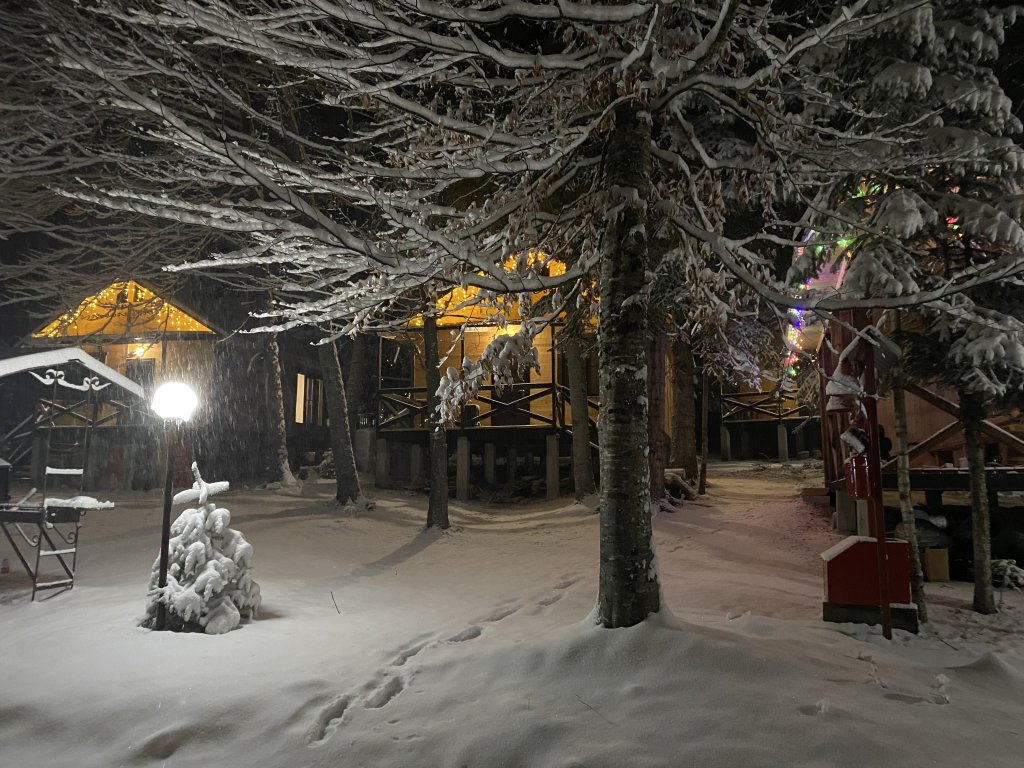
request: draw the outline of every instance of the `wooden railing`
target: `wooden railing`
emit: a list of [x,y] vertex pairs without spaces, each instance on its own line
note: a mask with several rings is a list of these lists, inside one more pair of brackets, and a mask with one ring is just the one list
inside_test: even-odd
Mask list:
[[801,406],[791,397],[782,395],[776,390],[766,391],[740,392],[721,393],[722,421],[736,421],[748,419],[760,420],[797,418],[802,415]]
[[[565,431],[568,427],[564,414],[568,405],[568,388],[550,382],[517,384],[513,387],[500,388],[493,385],[482,385],[477,395],[464,406],[459,424],[460,428],[486,428],[496,426],[550,426]],[[383,388],[377,394],[377,431],[426,428],[427,391],[425,387]],[[365,416],[360,419],[360,425],[371,426]],[[588,399],[588,406],[596,408],[597,402]],[[551,398],[547,403],[540,404],[546,398]]]

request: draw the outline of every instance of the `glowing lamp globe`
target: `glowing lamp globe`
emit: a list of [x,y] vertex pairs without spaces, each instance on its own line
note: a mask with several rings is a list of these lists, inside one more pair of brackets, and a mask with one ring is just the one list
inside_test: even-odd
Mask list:
[[165,420],[173,420],[188,421],[199,403],[196,393],[186,384],[179,382],[166,382],[158,387],[154,394],[151,407],[158,416]]

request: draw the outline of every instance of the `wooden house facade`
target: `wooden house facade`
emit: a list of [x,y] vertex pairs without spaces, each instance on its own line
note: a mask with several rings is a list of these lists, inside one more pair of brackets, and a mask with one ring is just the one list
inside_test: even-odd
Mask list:
[[[236,292],[177,291],[169,299],[157,285],[126,279],[106,286],[24,338],[15,353],[76,346],[140,387],[146,396],[127,403],[106,402],[106,394],[99,394],[99,427],[93,439],[94,473],[86,487],[152,488],[161,482],[158,457],[160,425],[149,411],[149,395],[162,380],[180,380],[194,387],[201,405],[185,431],[188,445],[181,450],[182,478],[192,457],[211,475],[235,481],[258,481],[268,475],[273,454],[272,429],[275,407],[272,362],[267,335],[231,333],[246,317],[246,297]],[[315,353],[305,339],[279,344],[286,430],[295,465],[318,458],[327,444],[327,430]],[[27,472],[25,440],[40,441],[40,435],[29,436],[17,429],[47,393],[38,382],[23,376],[0,382],[0,451],[18,457],[20,470]],[[51,425],[50,446],[72,449],[82,441],[81,427],[63,419]],[[30,475],[38,482],[40,470],[38,451]]]
[[[474,488],[518,487],[525,493],[542,491],[553,499],[569,480],[572,420],[564,355],[556,345],[557,326],[547,326],[535,338],[538,367],[523,370],[513,386],[500,387],[489,378],[462,410],[458,424],[448,426],[449,449],[454,465],[454,495],[462,500],[474,494]],[[401,333],[383,336],[378,340],[376,406],[368,421],[372,421],[376,479],[379,486],[407,485],[418,486],[425,482],[428,430],[426,420],[427,397],[422,323],[413,323]],[[438,345],[441,352],[441,372],[450,367],[459,369],[464,359],[477,360],[497,335],[516,333],[518,325],[500,327],[487,317],[472,319],[450,315],[439,318]],[[588,428],[594,450],[597,446],[597,389],[596,358],[588,360]]]
[[[923,494],[925,506],[936,509],[943,505],[943,493],[947,491],[969,491],[970,485],[963,420],[956,392],[932,384],[915,382],[904,385],[911,491]],[[830,342],[821,349],[823,430],[822,439],[825,485],[836,493],[841,526],[851,531],[864,527],[863,519],[859,519],[851,492],[854,485],[850,462],[851,450],[841,437],[851,424],[849,410],[827,393],[844,375],[863,376],[859,368],[844,373],[841,356],[855,340],[853,328],[862,328],[872,321],[871,317],[845,314],[840,317],[845,325],[836,324],[828,330]],[[997,510],[1000,505],[1000,493],[1024,491],[1024,420],[1018,410],[994,412],[981,425],[985,450],[986,480],[990,510]],[[882,489],[897,491],[894,399],[890,393],[882,390],[877,398],[878,445],[870,448],[879,450]],[[895,363],[900,351],[880,332],[880,341],[873,353],[880,380],[887,366]],[[877,317],[878,325],[885,331],[885,317]]]

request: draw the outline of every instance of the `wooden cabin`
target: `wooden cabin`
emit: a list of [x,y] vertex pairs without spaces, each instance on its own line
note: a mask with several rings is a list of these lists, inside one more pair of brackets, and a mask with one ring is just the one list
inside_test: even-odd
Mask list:
[[[475,488],[495,490],[500,486],[522,495],[542,492],[549,498],[557,497],[570,475],[572,417],[570,409],[565,360],[554,339],[560,325],[550,324],[535,337],[538,367],[522,371],[514,386],[498,387],[489,378],[463,409],[459,423],[448,428],[449,450],[454,458],[455,494],[458,499],[471,498]],[[360,425],[373,430],[375,475],[378,486],[422,486],[426,481],[428,431],[426,421],[427,390],[424,357],[423,321],[420,316],[399,331],[378,337],[376,408]],[[438,300],[438,342],[442,373],[449,368],[461,369],[463,359],[476,360],[499,334],[514,334],[519,330],[514,313],[511,324],[500,323],[497,310],[476,304],[472,289],[455,288]],[[588,362],[589,429],[594,450],[597,446],[597,365],[595,353]],[[547,263],[547,269],[565,269],[553,259]],[[357,445],[357,454],[367,453]]]
[[33,347],[74,345],[81,348],[104,364],[142,386],[147,391],[152,391],[156,382],[171,379],[183,381],[195,389],[202,403],[210,402],[209,391],[212,387],[214,347],[216,340],[225,336],[223,330],[215,330],[209,320],[201,320],[194,309],[185,310],[134,279],[113,283],[97,293],[84,299],[77,307],[56,318],[32,334],[31,343]]
[[823,334],[823,326],[812,313],[799,309],[789,309],[782,344],[775,380],[766,379],[760,389],[747,386],[728,391],[723,390],[721,397],[720,454],[722,460],[769,459],[786,462],[793,458],[802,459],[820,456],[821,424],[819,411],[812,402],[802,402],[799,391],[801,372],[815,370]]
[[[268,385],[269,363],[266,335],[228,333],[225,329],[239,327],[255,299],[219,286],[177,291],[169,298],[158,286],[132,279],[109,284],[60,315],[45,323],[19,345],[21,352],[76,346],[142,388],[146,396],[126,405],[102,394],[93,451],[107,458],[93,464],[98,468],[88,487],[152,488],[162,483],[157,459],[160,426],[149,412],[148,400],[156,385],[167,379],[187,382],[198,394],[200,405],[186,431],[185,469],[193,456],[209,475],[231,480],[258,481],[267,474],[271,449],[272,390]],[[293,343],[280,343],[286,426],[294,466],[317,460],[328,443],[319,368],[310,341],[296,334]],[[0,451],[25,457],[24,446],[12,443],[39,439],[14,430],[47,394],[37,382],[21,377],[0,383],[3,406],[0,427]],[[73,447],[81,442],[80,426],[58,419],[52,426],[51,445]],[[38,457],[30,474],[37,481],[40,470]]]

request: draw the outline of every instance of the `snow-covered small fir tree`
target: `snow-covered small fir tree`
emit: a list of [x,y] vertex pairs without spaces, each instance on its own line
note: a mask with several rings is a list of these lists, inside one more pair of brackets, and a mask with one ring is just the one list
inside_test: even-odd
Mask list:
[[208,498],[229,488],[228,482],[206,483],[194,462],[192,468],[195,481],[192,488],[176,494],[173,500],[176,505],[197,502],[197,507],[184,510],[170,528],[167,586],[159,588],[159,556],[154,563],[150,583],[149,600],[143,626],[152,626],[160,603],[166,606],[169,628],[181,631],[202,631],[208,634],[223,634],[237,627],[242,619],[255,616],[261,602],[260,589],[251,574],[253,548],[239,531],[230,528],[230,511],[215,504]]

